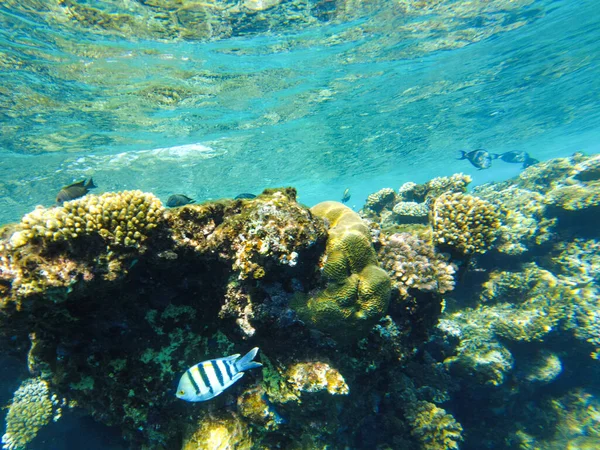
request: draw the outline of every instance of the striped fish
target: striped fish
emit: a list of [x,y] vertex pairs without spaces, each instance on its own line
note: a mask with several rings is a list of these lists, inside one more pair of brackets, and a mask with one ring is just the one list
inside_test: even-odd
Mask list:
[[179,398],[191,402],[205,401],[214,398],[241,378],[246,370],[262,366],[263,364],[253,361],[259,349],[256,346],[243,357],[239,360],[240,354],[237,354],[226,357],[204,361],[197,364],[189,368],[182,376],[179,382],[176,395]]

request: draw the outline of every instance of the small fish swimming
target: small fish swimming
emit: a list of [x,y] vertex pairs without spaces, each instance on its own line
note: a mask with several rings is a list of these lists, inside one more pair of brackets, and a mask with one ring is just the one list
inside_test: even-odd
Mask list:
[[256,195],[249,193],[241,193],[234,198],[237,199],[252,199],[256,198]]
[[260,362],[253,361],[259,349],[255,347],[239,360],[240,354],[237,354],[226,357],[204,361],[197,364],[189,368],[182,376],[179,382],[176,395],[180,399],[191,402],[197,402],[209,400],[215,397],[243,377],[244,371],[262,366]]
[[500,159],[505,162],[510,163],[523,163],[531,158],[528,153],[524,151],[510,151],[500,154],[493,154],[493,159]]
[[166,206],[171,208],[176,207],[184,206],[188,204],[195,203],[195,200],[192,199],[182,194],[176,194],[172,195],[168,198]]
[[343,193],[343,195],[341,201],[341,202],[345,204],[346,203],[350,200],[351,197],[350,190],[349,188],[346,188]]
[[482,149],[479,149],[468,152],[460,150],[461,156],[458,160],[467,159],[474,166],[480,170],[485,169],[491,167],[492,161],[492,157],[486,150]]
[[69,185],[62,188],[57,195],[56,200],[56,204],[62,204],[63,202],[73,200],[82,197],[87,194],[89,190],[97,187],[93,182],[92,177],[87,182],[84,180]]

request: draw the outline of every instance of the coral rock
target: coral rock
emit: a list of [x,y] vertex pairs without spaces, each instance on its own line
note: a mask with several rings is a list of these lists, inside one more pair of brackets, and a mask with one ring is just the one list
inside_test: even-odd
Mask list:
[[343,377],[338,371],[327,364],[322,362],[308,362],[304,363],[297,363],[290,367],[287,372],[288,381],[298,393],[307,392],[313,393],[322,391],[326,391],[333,395],[347,395],[349,392],[349,388]]

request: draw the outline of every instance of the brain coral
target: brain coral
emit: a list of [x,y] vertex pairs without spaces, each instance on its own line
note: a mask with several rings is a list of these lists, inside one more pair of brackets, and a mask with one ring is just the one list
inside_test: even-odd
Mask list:
[[474,253],[484,253],[489,249],[496,238],[501,224],[499,214],[496,207],[489,202],[472,196],[460,193],[442,194],[435,200],[431,212],[431,222],[434,232],[434,240],[439,247],[446,247],[466,255]]
[[383,266],[392,278],[394,287],[398,288],[402,296],[407,296],[410,288],[431,292],[446,293],[454,288],[454,278],[455,266],[448,262],[448,257],[436,252],[433,246],[409,233],[396,233],[382,240],[382,247],[379,252],[379,258]]
[[100,196],[90,195],[69,202],[65,202],[62,206],[48,209],[40,207],[25,216],[22,220],[17,231],[11,236],[10,243],[14,248],[22,246],[33,240],[38,239],[49,242],[54,241],[64,241],[86,235],[97,234],[110,244],[115,245],[138,247],[155,227],[162,217],[162,205],[159,199],[150,194],[139,191],[125,191],[114,193],[106,193]]
[[377,256],[371,244],[371,236],[368,228],[358,215],[349,208],[337,202],[323,202],[313,207],[311,211],[314,215],[326,219],[330,224],[323,268],[323,275],[327,287],[307,299],[297,299],[294,306],[302,319],[311,323],[318,328],[333,334],[348,334],[357,335],[368,330],[387,310],[390,294],[390,279],[386,272],[378,267]]

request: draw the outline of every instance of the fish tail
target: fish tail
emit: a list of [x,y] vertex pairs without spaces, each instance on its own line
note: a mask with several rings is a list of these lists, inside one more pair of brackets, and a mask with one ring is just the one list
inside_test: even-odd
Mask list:
[[235,362],[236,369],[240,372],[248,370],[254,368],[261,367],[262,364],[253,360],[258,352],[258,347],[256,347],[251,350],[244,356],[242,358]]
[[88,189],[92,189],[97,187],[94,183],[92,178],[90,176],[90,178],[86,184],[83,186]]
[[494,153],[490,154],[490,155],[492,159],[497,159],[501,157],[501,155],[499,154]]
[[459,150],[460,156],[458,159],[461,160],[466,159],[466,156],[467,152],[463,150]]

